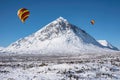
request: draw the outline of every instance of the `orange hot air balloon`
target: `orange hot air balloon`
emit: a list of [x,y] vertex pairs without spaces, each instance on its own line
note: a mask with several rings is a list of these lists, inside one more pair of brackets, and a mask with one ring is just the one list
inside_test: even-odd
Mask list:
[[17,14],[20,20],[24,23],[27,18],[28,18],[30,14],[29,10],[25,8],[22,8],[18,10]]
[[96,20],[91,20],[90,24],[91,23],[93,26],[95,22],[95,21]]

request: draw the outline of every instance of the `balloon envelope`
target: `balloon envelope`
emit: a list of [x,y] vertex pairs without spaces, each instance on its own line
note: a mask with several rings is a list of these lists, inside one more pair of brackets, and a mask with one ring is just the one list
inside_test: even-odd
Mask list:
[[95,20],[91,20],[91,24],[94,25],[95,24]]
[[29,17],[30,13],[28,9],[24,8],[22,8],[18,10],[17,14],[19,18],[22,22],[26,22],[24,21]]

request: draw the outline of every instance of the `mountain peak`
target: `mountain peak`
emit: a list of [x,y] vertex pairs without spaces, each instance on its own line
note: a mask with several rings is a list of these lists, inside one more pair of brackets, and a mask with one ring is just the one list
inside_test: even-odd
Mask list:
[[60,16],[60,17],[53,21],[52,23],[55,24],[69,24],[69,21],[68,23],[67,19],[64,18]]
[[99,43],[105,47],[115,50],[119,50],[119,49],[111,44],[106,40],[97,40]]
[[108,46],[108,43],[110,43],[106,40],[98,40],[98,42],[104,46]]
[[61,17],[57,18],[57,20],[66,21],[68,21],[66,19],[60,16]]

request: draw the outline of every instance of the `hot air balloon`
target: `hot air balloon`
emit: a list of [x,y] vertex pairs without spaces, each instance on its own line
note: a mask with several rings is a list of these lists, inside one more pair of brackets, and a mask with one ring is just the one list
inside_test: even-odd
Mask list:
[[27,18],[28,18],[30,14],[29,10],[25,8],[22,8],[18,10],[17,14],[20,20],[24,23]]
[[93,26],[95,22],[95,21],[96,20],[91,20],[90,24],[91,23]]

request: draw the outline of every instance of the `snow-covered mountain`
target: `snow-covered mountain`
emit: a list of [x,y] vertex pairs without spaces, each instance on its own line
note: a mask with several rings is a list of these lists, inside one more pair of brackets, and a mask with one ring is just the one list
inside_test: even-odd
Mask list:
[[9,46],[8,45],[7,50],[14,51],[12,52],[17,51],[23,52],[27,51],[27,53],[32,52],[41,53],[45,54],[46,53],[75,53],[88,52],[92,51],[90,52],[96,51],[98,52],[104,50],[108,50],[110,49],[106,48],[100,44],[91,36],[86,32],[85,31],[70,23],[65,19],[63,17],[59,17],[59,18],[50,23],[41,29],[29,36],[24,38],[20,39],[17,41],[13,43]]
[[97,40],[100,44],[108,48],[115,50],[119,50],[119,49],[111,44],[106,40]]

